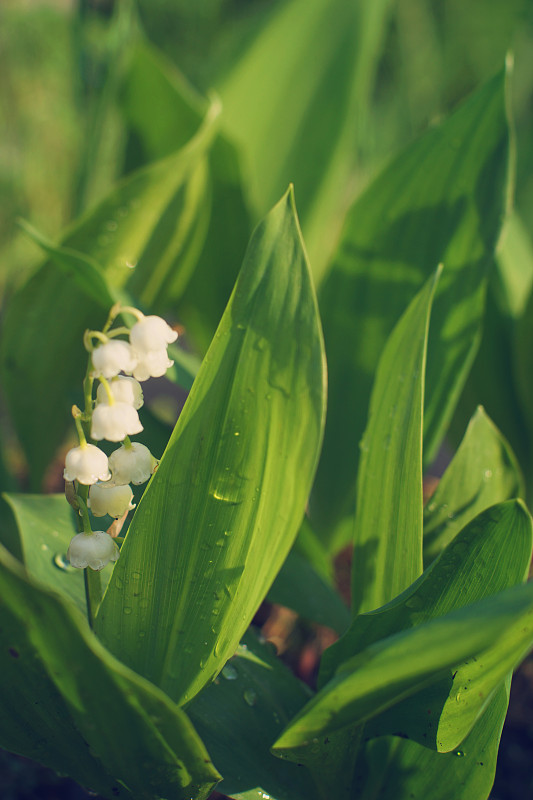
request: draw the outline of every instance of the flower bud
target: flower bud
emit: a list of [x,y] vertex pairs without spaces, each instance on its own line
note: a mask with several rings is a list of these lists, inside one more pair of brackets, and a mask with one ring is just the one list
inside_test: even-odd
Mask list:
[[[142,388],[139,382],[132,377],[118,376],[109,381],[109,387],[116,402],[131,404],[137,410],[142,406],[144,401]],[[104,385],[100,383],[97,390],[97,403],[108,404],[109,399]]]
[[112,453],[109,458],[109,464],[112,471],[114,484],[127,484],[131,483],[138,485],[146,482],[154,471],[158,463],[147,447],[139,442],[134,442],[128,449],[123,445]]
[[65,461],[64,478],[67,482],[77,480],[80,484],[89,485],[95,484],[98,480],[103,481],[107,481],[111,476],[108,467],[108,458],[104,452],[94,445],[85,443],[68,451]]
[[159,316],[151,315],[143,318],[133,325],[130,331],[130,341],[133,348],[136,352],[141,354],[166,349],[167,344],[174,342],[179,335]]
[[88,505],[93,515],[97,517],[103,516],[107,514],[115,518],[121,517],[128,511],[136,507],[132,504],[133,494],[130,485],[116,485],[111,480],[105,483],[99,482],[90,487],[89,494]]
[[81,533],[74,536],[71,541],[66,555],[72,566],[78,568],[84,568],[89,567],[94,570],[99,571],[109,562],[118,560],[120,553],[119,549],[116,543],[108,533],[101,531],[97,531],[88,534]]
[[111,340],[106,343],[98,346],[92,351],[92,361],[94,369],[91,373],[91,377],[98,377],[102,376],[107,379],[116,376],[121,371],[131,373],[136,363],[136,360],[129,343],[121,340]]
[[133,376],[139,381],[144,381],[151,377],[160,377],[164,375],[168,368],[172,366],[174,362],[168,358],[167,350],[164,346],[162,349],[150,351],[145,353],[134,350],[136,358],[136,364],[133,370]]
[[130,404],[119,402],[112,405],[103,404],[97,404],[93,412],[92,418],[91,437],[96,440],[104,439],[115,442],[122,441],[126,436],[136,434],[143,430],[137,411]]

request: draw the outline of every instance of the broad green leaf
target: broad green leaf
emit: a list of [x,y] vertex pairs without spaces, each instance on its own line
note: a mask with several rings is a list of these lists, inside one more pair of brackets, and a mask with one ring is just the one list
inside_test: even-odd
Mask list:
[[[193,140],[182,150],[135,173],[119,184],[99,206],[76,223],[63,239],[62,248],[85,254],[90,262],[100,264],[113,290],[142,288],[147,301],[165,285],[181,280],[179,270],[174,272],[174,263],[179,260],[188,275],[192,268],[191,253],[196,247],[194,239],[205,215],[202,194],[207,168],[205,155],[215,134],[217,107],[213,106]],[[107,314],[98,302],[72,281],[66,281],[64,271],[48,261],[12,299],[4,324],[2,348],[3,384],[13,421],[30,466],[33,486],[38,487],[44,470],[69,425],[71,403],[77,399],[86,365],[81,336],[86,328],[94,329],[104,324]],[[61,308],[60,319],[52,312],[54,308]]]
[[430,311],[439,270],[414,299],[392,333],[382,353],[370,402],[369,422],[361,444],[362,454],[358,479],[352,572],[352,608],[357,613],[382,606],[410,585],[422,573],[422,436],[425,364]]
[[354,656],[365,648],[399,631],[413,627],[499,592],[524,580],[531,556],[532,542],[531,518],[521,501],[509,501],[485,510],[461,530],[414,584],[382,608],[355,618],[348,632],[325,652],[321,664],[320,685],[324,686],[341,663]]
[[292,609],[305,619],[330,627],[341,635],[350,623],[350,612],[334,588],[324,580],[308,561],[293,550],[287,557],[267,595],[267,599],[271,602],[280,604]]
[[487,800],[494,780],[499,742],[508,704],[509,689],[502,686],[496,693],[481,717],[459,748],[449,753],[440,753],[404,739],[377,739],[369,742],[361,759],[363,766],[356,778],[355,789],[358,800],[405,800],[429,797],[433,800],[448,800],[452,797],[463,797],[469,800]]
[[432,129],[401,153],[351,207],[332,268],[322,286],[319,298],[324,328],[330,383],[325,440],[311,502],[312,522],[331,549],[338,549],[345,542],[346,529],[335,531],[344,518],[353,513],[357,467],[357,446],[365,426],[374,371],[386,340],[398,318],[438,263],[445,265],[435,297],[428,347],[424,425],[425,460],[431,459],[457,401],[479,341],[479,325],[483,311],[486,275],[499,231],[505,200],[508,136],[504,102],[505,75],[501,73],[484,85],[440,127]]
[[321,273],[337,237],[361,139],[379,57],[379,50],[388,16],[388,1],[346,3],[342,0],[290,0],[274,7],[266,23],[262,24],[246,49],[218,85],[224,108],[224,127],[243,150],[249,170],[251,195],[260,213],[268,209],[289,182],[293,182],[314,275]]
[[295,718],[276,743],[274,748],[281,753],[307,745],[316,737],[323,736],[349,725],[364,722],[398,702],[448,675],[451,684],[451,670],[467,659],[477,658],[479,664],[485,663],[492,670],[492,654],[506,652],[503,674],[519,663],[533,644],[533,586],[528,584],[514,587],[498,594],[377,642],[342,664],[334,677]]
[[486,414],[482,407],[478,407],[469,424],[462,442],[433,495],[424,510],[424,556],[426,560],[433,558],[445,547],[466,524],[487,507],[514,497],[524,496],[523,481],[518,464],[508,444]]
[[65,556],[71,539],[77,532],[74,514],[64,495],[45,495],[5,494],[5,498],[14,513],[21,541],[23,562],[30,576],[41,584],[62,594],[65,599],[74,603],[82,613],[86,614],[86,605],[83,572],[70,566]]
[[120,659],[161,687],[177,702],[189,700],[213,678],[231,655],[289,552],[302,520],[320,444],[324,410],[324,368],[322,342],[317,309],[290,191],[254,231],[235,290],[161,461],[135,513],[97,619],[98,634]]
[[206,798],[219,777],[202,743],[185,713],[172,703],[166,695],[117,661],[103,648],[76,610],[68,608],[57,596],[39,587],[28,579],[18,563],[3,548],[0,552],[0,594],[2,610],[2,645],[0,652],[2,675],[2,716],[0,722],[0,741],[3,747],[33,758],[71,776],[107,797],[162,798]]
[[267,645],[261,644],[253,633],[248,632],[232,658],[226,664],[216,681],[199,693],[187,707],[187,713],[208,749],[214,763],[223,776],[223,781],[217,788],[221,793],[235,797],[260,797],[267,795],[276,800],[314,800],[316,793],[307,772],[292,764],[282,762],[270,754],[270,747],[290,720],[310,698],[311,693],[269,649]]

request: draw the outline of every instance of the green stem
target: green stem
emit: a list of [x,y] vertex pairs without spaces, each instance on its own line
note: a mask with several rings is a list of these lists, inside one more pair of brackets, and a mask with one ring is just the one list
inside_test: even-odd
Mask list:
[[93,628],[94,618],[97,612],[103,595],[100,572],[92,569],[88,567],[84,569],[85,594],[86,596],[88,620],[90,627]]

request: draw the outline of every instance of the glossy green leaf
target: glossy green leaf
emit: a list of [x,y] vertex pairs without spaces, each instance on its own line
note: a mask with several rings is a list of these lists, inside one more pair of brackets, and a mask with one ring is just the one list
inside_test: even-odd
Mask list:
[[436,556],[470,520],[490,505],[515,497],[523,496],[524,490],[520,469],[508,444],[486,414],[482,407],[478,407],[469,424],[462,442],[433,495],[424,510],[424,556],[427,561]]
[[362,765],[354,785],[358,800],[409,800],[431,797],[431,800],[448,800],[452,797],[463,797],[469,800],[487,800],[494,780],[499,742],[508,704],[509,689],[502,686],[498,690],[481,717],[459,748],[449,753],[440,753],[404,739],[379,739],[370,741],[366,747],[361,761]]
[[288,555],[267,595],[267,600],[287,607],[295,611],[305,619],[330,627],[341,635],[350,623],[350,612],[334,588],[328,584],[306,559],[293,551]]
[[[205,215],[202,194],[207,168],[205,155],[215,133],[218,108],[213,106],[193,140],[182,150],[135,173],[119,184],[99,206],[75,224],[62,241],[62,248],[85,254],[90,262],[100,264],[113,290],[141,288],[148,301],[166,285],[181,280],[179,271],[173,269],[178,260],[185,273],[190,274],[192,262],[188,255],[197,247],[193,241]],[[38,486],[44,470],[62,438],[69,423],[71,402],[80,400],[78,395],[87,364],[81,339],[86,328],[94,329],[104,324],[107,314],[99,302],[73,281],[66,281],[64,271],[48,261],[12,299],[4,324],[2,347],[3,384],[14,425],[28,459],[34,486]],[[50,311],[55,308],[61,308],[60,325],[56,315]],[[53,391],[44,391],[47,386],[53,386]]]
[[[493,596],[377,642],[342,664],[335,676],[295,718],[276,743],[275,748],[280,753],[309,744],[314,738],[369,719],[407,697],[448,675],[451,684],[451,671],[462,662],[476,657],[480,665],[487,664],[492,671],[492,655],[506,653],[503,674],[520,662],[533,644],[533,585],[522,585]],[[445,738],[446,747],[451,743]]]
[[40,583],[62,594],[65,599],[74,603],[82,613],[86,614],[86,605],[83,572],[78,569],[71,568],[66,559],[66,553],[71,539],[77,532],[76,522],[73,511],[67,502],[64,495],[40,495],[6,494],[5,498],[14,513],[20,537],[24,564],[30,576]]
[[285,559],[301,523],[320,445],[324,408],[324,362],[319,318],[290,191],[254,231],[235,290],[160,464],[137,508],[97,619],[98,633],[118,657],[167,691],[177,701],[188,700],[218,673],[234,650]]
[[457,401],[477,347],[484,300],[486,274],[498,235],[505,201],[508,137],[504,103],[504,74],[499,74],[475,93],[442,125],[429,131],[398,156],[356,201],[349,213],[334,262],[319,295],[326,345],[330,383],[325,439],[312,498],[311,515],[318,532],[334,551],[346,540],[346,529],[335,531],[344,518],[353,513],[357,467],[357,447],[364,429],[374,372],[386,340],[397,319],[439,262],[445,265],[435,298],[428,348],[424,427],[425,444],[424,459],[431,459]]
[[358,479],[352,572],[352,608],[357,613],[382,606],[412,583],[422,573],[422,437],[425,365],[430,311],[439,270],[414,299],[390,336],[381,357],[370,402],[369,422],[361,444],[362,454]]
[[214,683],[204,689],[187,707],[187,713],[206,745],[216,766],[223,776],[223,781],[218,788],[221,793],[240,798],[269,796],[275,800],[315,800],[316,792],[307,772],[292,764],[282,762],[270,753],[270,747],[290,720],[310,698],[311,693],[269,649],[268,645],[260,643],[252,632],[247,632],[234,657],[229,660]]
[[411,587],[382,608],[355,618],[348,632],[325,652],[321,663],[320,682],[321,687],[331,678],[339,665],[368,646],[397,632],[423,623],[448,613],[454,609],[495,594],[522,581],[527,572],[532,546],[531,520],[521,501],[509,501],[485,510],[461,530]]
[[[515,585],[526,578],[531,558],[531,523],[520,510],[520,506],[509,503],[491,508],[470,524],[443,556],[436,570],[427,578],[425,594],[421,588],[407,599],[403,611],[403,621],[399,620],[399,627],[405,628],[431,616],[438,616],[450,608],[457,608]],[[374,736],[383,733],[399,732],[423,745],[447,752],[458,746],[471,729],[490,697],[515,663],[516,655],[512,645],[503,639],[499,647],[492,652],[459,667],[454,673],[452,687],[448,678],[406,701],[401,702],[379,717],[371,721],[365,730],[365,735]],[[459,567],[453,562],[460,554],[467,546],[469,555]],[[420,603],[424,603],[422,615],[412,615],[412,608]],[[405,621],[408,616],[411,608],[411,621],[406,626]],[[453,571],[453,579],[445,577]],[[438,600],[434,595],[439,586]],[[434,594],[428,596],[432,588]]]
[[388,16],[388,0],[381,0],[370,3],[347,3],[342,0],[290,0],[275,7],[247,48],[218,85],[224,108],[224,127],[242,148],[249,169],[250,191],[260,214],[267,210],[289,182],[293,182],[314,275],[322,271],[338,234],[352,177],[379,58],[379,50]]
[[219,777],[202,743],[186,715],[159,690],[115,660],[99,643],[76,610],[68,608],[58,597],[28,580],[19,564],[3,548],[0,553],[0,594],[2,610],[2,645],[0,652],[2,675],[2,715],[0,723],[0,741],[3,747],[34,758],[73,777],[107,797],[134,797],[148,800],[171,796],[178,798],[206,798]]

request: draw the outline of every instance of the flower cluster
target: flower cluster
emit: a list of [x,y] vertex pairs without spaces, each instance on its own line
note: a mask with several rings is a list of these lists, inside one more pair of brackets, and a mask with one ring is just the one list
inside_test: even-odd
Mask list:
[[[143,404],[143,392],[139,381],[162,376],[173,363],[168,357],[167,346],[176,340],[177,334],[162,318],[155,316],[144,316],[137,308],[115,306],[103,331],[86,331],[85,345],[89,353],[89,364],[86,379],[89,391],[86,395],[86,407],[83,413],[76,406],[72,410],[81,443],[67,452],[64,474],[64,478],[76,487],[73,502],[83,520],[83,532],[72,539],[67,554],[71,564],[76,567],[100,570],[110,561],[116,561],[119,555],[117,544],[107,532],[91,530],[87,508],[96,518],[108,514],[116,519],[124,518],[133,507],[131,483],[138,485],[146,482],[154,471],[158,463],[147,447],[137,442],[131,442],[129,436],[143,431],[138,412]],[[95,445],[86,442],[85,428],[94,441],[124,442],[109,457]],[[138,319],[131,329],[121,328],[110,329],[118,313],[129,313]],[[96,393],[96,401],[92,400],[92,388],[95,378],[99,381]],[[114,337],[128,333],[129,341]]]

